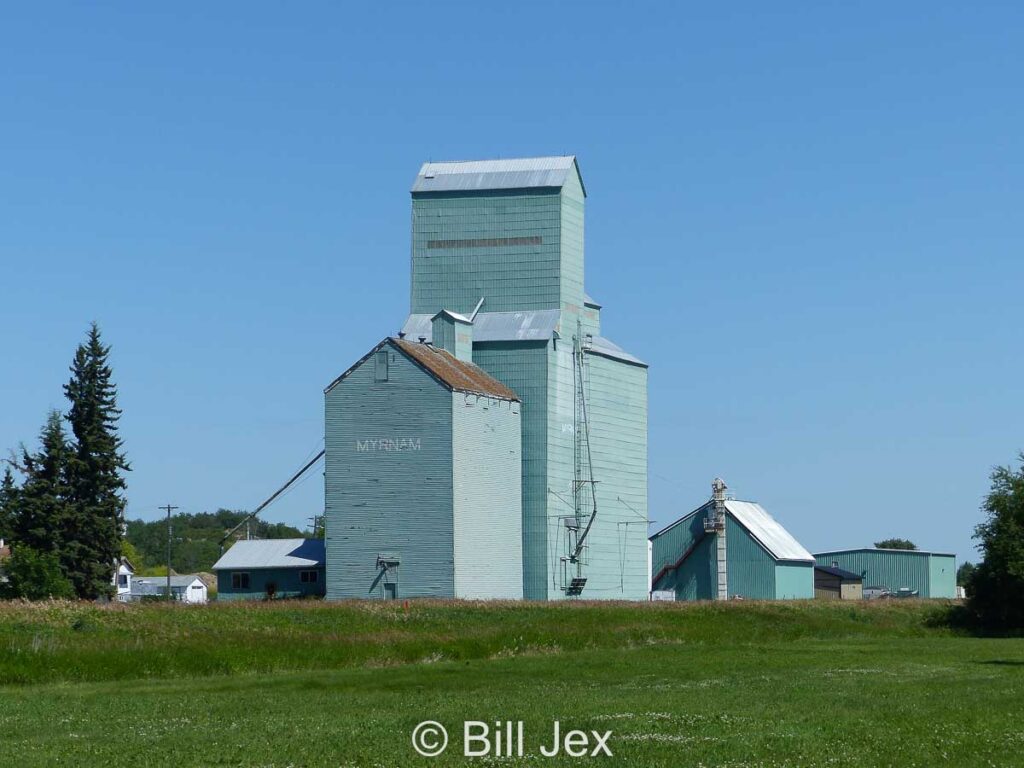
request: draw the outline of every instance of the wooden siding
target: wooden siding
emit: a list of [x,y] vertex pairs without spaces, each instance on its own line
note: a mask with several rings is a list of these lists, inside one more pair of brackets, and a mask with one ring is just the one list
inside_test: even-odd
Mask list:
[[547,387],[549,342],[489,342],[475,344],[473,350],[474,362],[499,381],[514,390],[521,399],[522,473],[522,517],[523,593],[527,599],[544,600],[548,598],[547,547],[548,471],[547,464]]
[[523,590],[520,403],[457,393],[453,400],[454,576],[455,597],[471,599],[522,598]]
[[[412,261],[411,312],[416,313],[433,313],[445,308],[465,314],[470,313],[481,297],[486,297],[485,311],[492,312],[558,308],[560,304],[561,236],[561,196],[558,189],[413,194],[412,206]],[[429,248],[429,241],[482,240],[493,238],[530,238],[539,237],[541,242],[533,244],[447,248]]]
[[374,382],[374,364],[369,360],[355,369],[326,395],[325,469],[327,580],[327,598],[384,597],[383,579],[377,564],[378,554],[397,555],[401,563],[388,580],[398,579],[397,597],[452,597],[454,593],[453,573],[452,474],[452,393],[396,349],[390,349],[388,382]]
[[[282,598],[309,596],[322,596],[325,592],[326,577],[325,568],[320,567],[259,569],[218,570],[217,574],[218,600],[255,599],[267,598],[268,588],[272,583],[275,588],[275,597]],[[248,573],[250,577],[250,586],[248,590],[232,589],[232,577],[233,573]],[[314,570],[318,572],[317,583],[302,583],[300,573],[307,570]]]

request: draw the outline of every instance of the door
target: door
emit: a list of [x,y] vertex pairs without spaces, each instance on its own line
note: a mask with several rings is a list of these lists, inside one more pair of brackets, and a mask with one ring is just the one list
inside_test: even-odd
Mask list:
[[397,583],[384,583],[384,600],[392,600],[396,599],[397,595]]

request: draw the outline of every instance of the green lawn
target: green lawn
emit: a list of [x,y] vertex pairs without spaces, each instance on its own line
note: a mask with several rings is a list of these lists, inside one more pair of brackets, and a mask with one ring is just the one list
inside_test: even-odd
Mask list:
[[[976,766],[1024,765],[1024,640],[963,638],[936,626],[941,606],[918,604],[567,605],[414,603],[406,610],[398,604],[166,607],[0,606],[0,765],[251,766],[563,765],[706,766]],[[462,721],[525,720],[526,758],[462,758]],[[607,741],[614,757],[545,759],[536,750],[549,740],[555,719],[568,728],[613,732]],[[409,735],[425,718],[440,721],[452,731],[448,752],[432,760],[416,757]]]

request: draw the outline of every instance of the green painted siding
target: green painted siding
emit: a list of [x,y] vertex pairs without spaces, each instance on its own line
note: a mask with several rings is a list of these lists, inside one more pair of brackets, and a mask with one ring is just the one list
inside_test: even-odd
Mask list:
[[936,598],[947,598],[951,599],[956,597],[956,560],[954,555],[930,554],[929,559],[929,597]]
[[[323,596],[325,591],[325,568],[314,568],[245,569],[231,570],[222,570],[217,572],[218,600],[257,599],[266,599],[269,586],[274,584],[276,598],[290,598],[306,596]],[[232,574],[244,572],[250,574],[250,586],[248,590],[236,590],[232,588]],[[318,572],[317,583],[302,583],[300,573],[306,570],[314,570]]]
[[728,594],[730,598],[741,596],[745,599],[771,600],[776,598],[776,585],[775,578],[776,562],[771,556],[731,515],[727,515],[726,529]]
[[[589,566],[583,570],[588,582],[583,596],[592,599],[617,599],[644,600],[648,598],[647,543],[648,500],[647,411],[647,368],[597,355],[586,355],[587,401],[594,477],[598,482],[596,487],[598,515],[589,537]],[[572,432],[559,429],[559,433],[568,437],[565,463],[571,480],[573,449]],[[570,367],[568,386],[569,425],[572,425],[572,388]]]
[[805,563],[780,561],[775,564],[775,599],[781,600],[792,599],[814,599],[814,563]]
[[[652,537],[652,578],[659,577],[652,585],[653,590],[675,590],[677,600],[714,600],[716,590],[714,537],[705,534],[703,520],[707,509],[702,507],[666,530]],[[679,568],[662,573],[665,568],[673,566],[688,550],[690,553]]]
[[523,589],[520,404],[456,392],[453,398],[454,580],[456,597],[469,599],[502,598],[508,599],[523,598]]
[[560,213],[561,231],[560,295],[561,307],[573,316],[564,318],[566,328],[575,328],[576,318],[580,316],[583,308],[584,282],[584,228],[585,196],[578,174],[571,173],[561,191],[561,209]]
[[383,581],[377,563],[378,554],[399,555],[397,597],[450,597],[454,595],[453,558],[452,393],[390,345],[388,382],[375,381],[372,356],[326,394],[325,470],[327,579],[327,598],[384,597]]
[[[920,597],[953,597],[955,593],[955,558],[949,555],[942,555],[919,551],[908,551],[865,549],[846,552],[829,552],[814,554],[819,565],[829,566],[838,562],[838,567],[863,575],[863,588],[881,586],[894,591],[903,588],[917,590]],[[939,593],[933,595],[933,583]],[[932,560],[938,558],[937,564],[933,565]]]
[[[417,193],[413,195],[411,312],[432,314],[445,308],[464,314],[470,313],[481,297],[487,297],[484,311],[493,312],[558,308],[560,301],[561,241],[561,196],[558,189],[444,193]],[[487,245],[474,246],[469,242],[492,240],[501,238],[540,238],[531,244]],[[444,247],[431,247],[432,241]]]
[[527,599],[544,600],[548,599],[547,542],[548,479],[547,474],[547,408],[548,342],[491,342],[474,344],[473,352],[474,362],[498,380],[513,389],[521,399],[522,463],[522,512],[523,594]]

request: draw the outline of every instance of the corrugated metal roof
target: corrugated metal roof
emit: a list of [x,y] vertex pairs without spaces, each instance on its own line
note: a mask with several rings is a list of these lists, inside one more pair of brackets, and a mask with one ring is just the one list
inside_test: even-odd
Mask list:
[[411,189],[412,193],[486,190],[501,189],[558,188],[564,185],[569,173],[578,173],[575,156],[563,156],[467,161],[428,162],[423,164]]
[[648,367],[645,362],[627,352],[613,342],[606,338],[601,336],[592,336],[592,344],[588,351],[591,353],[627,362],[644,367]]
[[[162,587],[166,589],[167,581],[167,576],[133,576],[131,584],[133,592],[136,586],[145,586]],[[197,580],[202,581],[196,573],[189,575],[171,575],[171,587],[187,587]]]
[[480,367],[457,358],[446,351],[427,344],[392,338],[391,342],[430,373],[453,390],[513,401],[520,401],[515,392],[489,375]]
[[[560,309],[518,312],[505,312],[479,313],[473,321],[473,341],[509,341],[548,340],[559,326],[560,318]],[[401,331],[410,339],[417,340],[421,337],[428,341],[432,341],[432,315],[424,314],[413,314],[408,316]]]
[[435,319],[440,316],[447,316],[458,322],[469,324],[473,323],[468,317],[450,310],[444,309],[432,316],[431,320]]
[[814,556],[818,558],[824,557],[832,554],[874,552],[898,553],[909,554],[930,555],[946,557],[956,557],[955,553],[950,553],[922,550],[912,550],[885,548],[868,547],[862,548],[840,549],[826,551],[817,553]]
[[235,543],[213,566],[213,570],[280,568],[309,568],[325,565],[325,542],[321,539],[299,539],[242,540]]
[[601,309],[602,305],[592,298],[588,293],[584,293],[584,304],[590,306]]
[[729,499],[725,501],[726,509],[776,560],[814,561],[814,556],[808,551],[758,503],[739,501]]

